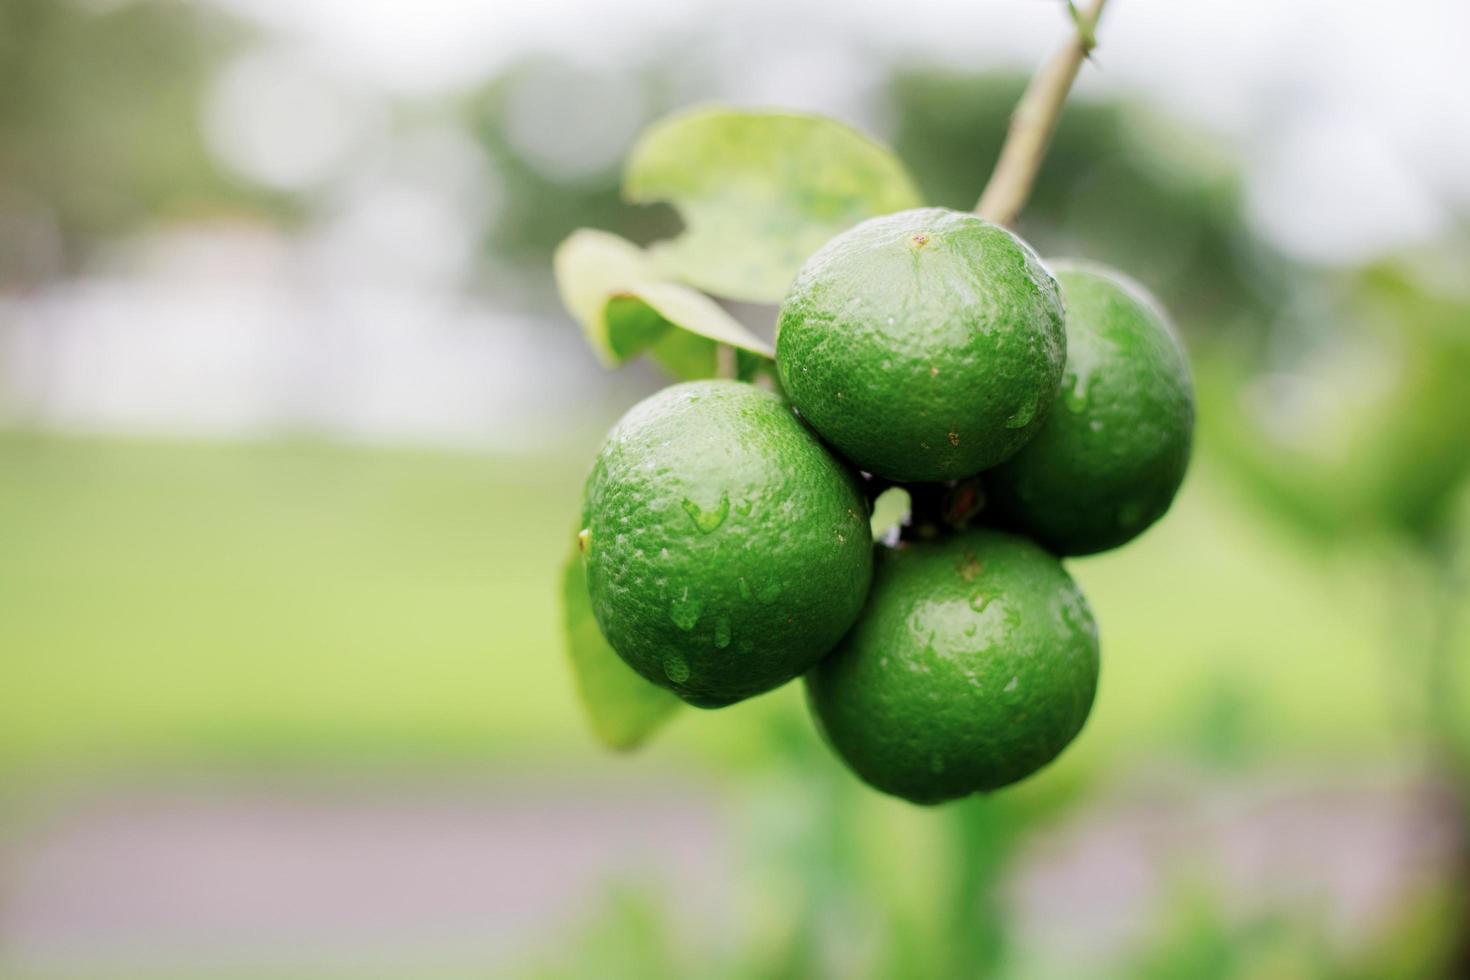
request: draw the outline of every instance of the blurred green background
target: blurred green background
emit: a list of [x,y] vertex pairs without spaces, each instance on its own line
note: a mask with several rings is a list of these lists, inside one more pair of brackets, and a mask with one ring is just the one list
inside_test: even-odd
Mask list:
[[[653,5],[552,3],[539,13],[444,1],[363,13],[343,3],[0,0],[0,975],[20,977],[1454,977],[1470,971],[1470,577],[1470,156],[1452,39],[1470,25],[1452,0],[1385,15],[1381,5],[1248,3],[1182,14],[1160,0],[1117,0],[1019,228],[1044,254],[1091,256],[1128,271],[1163,297],[1185,335],[1199,382],[1201,430],[1192,474],[1168,519],[1123,552],[1071,562],[1102,626],[1103,682],[1088,729],[1058,763],[1012,791],[939,809],[916,809],[865,790],[819,745],[794,687],[718,712],[683,712],[638,755],[608,755],[590,738],[561,648],[556,578],[586,467],[607,424],[661,381],[645,365],[602,375],[552,293],[549,251],[579,225],[649,241],[678,227],[670,211],[619,202],[617,163],[640,127],[670,109],[709,99],[829,110],[890,141],[934,204],[973,205],[1028,69],[1067,30],[1060,4],[1033,2],[848,12],[836,5],[703,7],[661,22]],[[1365,99],[1361,79],[1403,70],[1398,86]],[[771,310],[736,310],[769,336]]]

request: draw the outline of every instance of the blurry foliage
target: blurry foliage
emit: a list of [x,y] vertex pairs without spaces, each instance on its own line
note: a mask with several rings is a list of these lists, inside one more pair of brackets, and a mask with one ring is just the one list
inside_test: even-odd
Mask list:
[[[1158,294],[1187,333],[1202,335],[1228,328],[1259,337],[1268,329],[1289,283],[1285,263],[1247,230],[1242,217],[1240,180],[1233,164],[1201,133],[1156,117],[1134,103],[1073,100],[1066,108],[1018,230],[1046,257],[1069,256],[1095,258],[1127,271]],[[965,210],[972,208],[995,161],[1025,79],[1016,75],[902,70],[893,75],[889,95],[896,123],[895,148],[914,173],[928,202]]]
[[870,792],[814,737],[805,718],[787,715],[773,718],[764,728],[772,777],[755,787],[771,810],[745,828],[748,856],[763,896],[781,896],[781,905],[766,914],[784,923],[776,941],[755,941],[748,946],[754,956],[741,961],[738,976],[783,977],[876,977],[986,978],[1012,976],[1011,917],[1006,894],[1023,838],[1050,826],[1081,798],[1085,788],[1078,779],[1053,772],[1050,779],[1028,783],[1005,794],[976,796],[942,807],[916,807]]
[[1319,340],[1280,369],[1274,385],[1256,383],[1254,404],[1248,399],[1257,370],[1232,358],[1217,358],[1205,366],[1201,387],[1232,410],[1205,417],[1233,469],[1256,494],[1303,528],[1333,537],[1389,530],[1428,543],[1441,536],[1470,468],[1470,299],[1420,277],[1411,263],[1385,261],[1339,284],[1327,302],[1311,307],[1307,316],[1318,324]]
[[1160,930],[1124,975],[1137,980],[1321,980],[1348,975],[1336,964],[1331,942],[1298,908],[1274,914],[1243,915],[1229,911],[1209,886],[1179,890],[1160,918]]
[[1470,655],[1464,652],[1470,645],[1470,595],[1470,482],[1463,489],[1451,524],[1450,537],[1445,550],[1449,558],[1443,579],[1442,601],[1446,612],[1439,641],[1450,651],[1459,643],[1461,656],[1447,655],[1443,667],[1442,688],[1435,693],[1439,699],[1439,709],[1451,727],[1452,755],[1459,768],[1459,778],[1462,784],[1470,786]]
[[1221,772],[1241,771],[1259,763],[1268,747],[1262,727],[1261,708],[1250,685],[1235,675],[1222,671],[1216,680],[1209,685],[1196,714],[1193,731],[1189,732],[1191,755],[1200,763]]
[[1131,980],[1418,980],[1460,976],[1453,965],[1455,925],[1463,916],[1464,898],[1437,888],[1406,898],[1384,928],[1346,938],[1334,935],[1306,904],[1296,903],[1249,913],[1229,906],[1208,882],[1179,883],[1158,920],[1158,929],[1118,974]]
[[232,43],[232,33],[195,7],[179,2],[139,2],[103,5],[64,0],[4,0],[0,12],[0,220],[0,286],[28,283],[73,267],[89,245],[149,223],[259,198],[223,176],[207,153],[200,130],[200,97],[211,69]]
[[1466,975],[1463,947],[1464,924],[1470,921],[1470,897],[1452,881],[1402,901],[1381,935],[1372,940],[1349,967],[1342,970],[1340,975],[1349,980],[1418,980],[1437,977],[1458,978]]
[[767,763],[759,774],[735,786],[728,811],[741,817],[735,829],[741,874],[719,896],[741,913],[712,927],[700,922],[687,933],[675,925],[688,919],[653,882],[620,881],[566,943],[539,958],[529,977],[699,977],[797,980],[823,977],[973,979],[1029,976],[1012,945],[1006,892],[1022,836],[1050,825],[1076,801],[1080,786],[1065,780],[992,797],[976,797],[942,808],[918,808],[868,792],[815,740],[804,718],[782,713],[752,735],[762,740]]
[[[549,279],[550,258],[557,245],[577,228],[590,227],[614,232],[641,245],[674,234],[680,225],[671,208],[663,205],[637,206],[624,202],[619,194],[620,172],[615,168],[574,179],[559,178],[545,172],[519,153],[510,137],[506,121],[513,89],[536,73],[566,70],[561,66],[537,60],[517,65],[501,74],[466,99],[462,109],[466,124],[488,155],[503,185],[502,205],[486,246],[495,259],[511,263],[545,283],[540,291],[547,306],[555,302]],[[646,123],[670,106],[661,81],[655,74],[641,72],[637,74],[650,106]]]
[[669,912],[653,891],[631,882],[614,884],[596,912],[569,932],[572,941],[557,944],[535,962],[516,971],[515,975],[531,980],[576,980],[593,976],[606,980],[673,980],[690,975],[690,964],[681,959]]

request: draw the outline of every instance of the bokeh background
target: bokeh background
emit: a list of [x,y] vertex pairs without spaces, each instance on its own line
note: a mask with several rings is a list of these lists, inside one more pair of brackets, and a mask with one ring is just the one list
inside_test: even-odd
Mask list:
[[[1470,87],[1463,84],[1470,9],[1462,0],[1113,1],[1020,229],[1045,255],[1085,255],[1125,269],[1163,297],[1187,339],[1199,383],[1201,429],[1193,471],[1171,516],[1125,551],[1071,563],[1102,624],[1103,682],[1089,728],[1057,764],[1012,791],[939,809],[918,809],[865,790],[817,743],[795,686],[716,713],[685,711],[640,754],[609,755],[589,735],[561,646],[556,579],[588,461],[611,420],[662,382],[648,366],[603,373],[554,298],[549,252],[575,226],[603,227],[645,243],[678,228],[671,211],[619,202],[618,163],[641,128],[666,111],[707,100],[827,111],[893,144],[934,204],[972,206],[1026,75],[1069,29],[1062,4],[1043,0],[722,3],[276,0],[0,0],[0,976],[21,978],[318,977],[1434,977],[1470,973]],[[770,310],[741,311],[769,333]]]

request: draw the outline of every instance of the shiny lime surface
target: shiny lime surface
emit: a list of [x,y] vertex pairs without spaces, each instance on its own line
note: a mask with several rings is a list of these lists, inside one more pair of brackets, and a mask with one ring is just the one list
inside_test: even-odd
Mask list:
[[1084,555],[1120,546],[1145,530],[1166,513],[1184,478],[1190,456],[1195,412],[1192,382],[1187,359],[1162,309],[1140,286],[1116,272],[1088,263],[1058,262],[1054,265],[1067,305],[1068,359],[1061,394],[1037,435],[1015,457],[985,477],[989,504],[997,521],[1027,533],[1060,555]]
[[1058,391],[1065,358],[1063,311],[1057,284],[1028,246],[1013,234],[968,213],[931,208],[905,211],[861,223],[833,239],[806,262],[781,309],[776,346],[779,377],[792,402],[823,438],[862,469],[896,481],[936,481],[964,477],[999,463],[1019,450],[1039,428]]
[[1080,731],[1091,708],[1098,676],[1099,656],[1096,625],[1083,595],[1055,557],[1024,537],[978,528],[937,542],[914,543],[880,551],[868,607],[838,648],[807,676],[809,704],[826,738],[857,775],[879,790],[919,803],[935,803],[1001,787],[1028,776],[1055,758]]
[[852,472],[822,446],[779,395],[734,381],[699,381],[669,387],[632,408],[611,431],[586,484],[581,543],[593,613],[610,646],[638,673],[700,707],[718,707],[772,689],[805,672],[838,641],[861,609],[871,578],[872,552],[867,506]]

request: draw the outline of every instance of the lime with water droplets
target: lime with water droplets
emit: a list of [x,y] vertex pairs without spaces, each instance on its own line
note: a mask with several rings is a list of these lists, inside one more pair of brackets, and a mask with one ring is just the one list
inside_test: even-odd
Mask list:
[[823,438],[862,469],[895,481],[938,481],[965,477],[1000,463],[1022,447],[1041,424],[1059,389],[1065,354],[1063,311],[1057,285],[1031,249],[1012,233],[970,214],[928,207],[868,220],[836,237],[808,260],[796,279],[781,310],[775,349],[781,383],[795,406]]
[[1030,775],[1056,757],[1081,730],[1093,701],[1099,669],[1097,628],[1083,595],[1055,557],[1025,538],[982,527],[942,539],[880,549],[868,606],[838,647],[806,676],[810,708],[830,744],[861,778],[879,790],[922,804],[935,803],[1001,787]]
[[867,506],[854,474],[826,450],[777,394],[733,381],[698,381],[669,387],[635,406],[614,426],[586,484],[581,541],[593,613],[609,644],[636,672],[700,707],[718,707],[767,691],[805,672],[838,641],[860,611],[871,578],[872,548]]
[[1141,287],[1115,272],[1088,263],[1060,262],[1053,264],[1067,303],[1068,355],[1062,395],[1037,434],[1016,456],[984,477],[993,520],[1026,532],[1060,555],[1082,555],[1117,547],[1144,531],[1167,511],[1184,478],[1190,455],[1194,414],[1193,391],[1188,362],[1161,308]]

